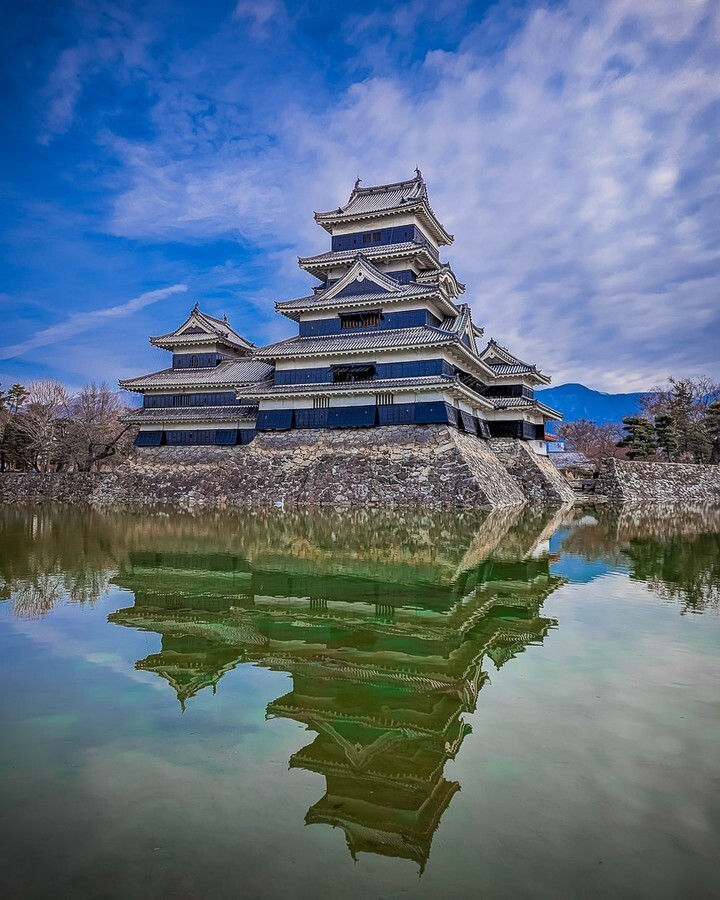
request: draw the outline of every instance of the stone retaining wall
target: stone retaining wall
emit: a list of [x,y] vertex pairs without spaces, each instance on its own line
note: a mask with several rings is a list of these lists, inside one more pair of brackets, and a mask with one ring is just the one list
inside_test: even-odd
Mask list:
[[538,456],[526,442],[507,438],[494,438],[488,442],[490,447],[498,457],[507,471],[515,478],[528,501],[554,506],[574,503],[575,493],[566,479],[546,456]]
[[275,503],[366,506],[502,508],[521,505],[528,500],[556,506],[573,500],[572,491],[548,460],[536,456],[523,442],[508,440],[494,450],[495,441],[485,441],[444,425],[396,426],[381,429],[324,431],[308,430],[259,434],[250,445],[239,447],[167,447],[140,449],[132,459],[113,472],[101,475],[0,475],[0,502],[22,502],[55,499],[98,506],[165,507],[192,509],[271,505]]
[[620,460],[607,458],[602,465],[595,486],[595,493],[623,501],[687,501],[720,503],[720,466]]
[[104,481],[114,476],[108,474],[64,473],[59,474],[15,473],[0,473],[0,504],[19,504],[57,502],[75,505],[88,505],[97,487]]

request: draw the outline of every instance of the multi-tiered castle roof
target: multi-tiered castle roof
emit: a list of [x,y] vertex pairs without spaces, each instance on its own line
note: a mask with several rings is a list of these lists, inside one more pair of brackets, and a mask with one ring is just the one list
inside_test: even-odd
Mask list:
[[345,206],[315,215],[316,222],[332,236],[329,251],[299,260],[299,266],[320,281],[307,296],[276,303],[276,311],[298,324],[297,336],[259,348],[234,331],[227,322],[202,313],[196,305],[188,319],[174,332],[150,340],[154,345],[173,352],[172,368],[123,382],[121,386],[144,394],[145,406],[130,418],[141,427],[140,444],[247,443],[258,431],[447,424],[481,437],[508,436],[528,440],[543,453],[545,422],[560,415],[534,398],[534,389],[550,381],[536,366],[523,362],[494,340],[484,341],[482,328],[474,323],[470,306],[460,300],[465,288],[448,264],[440,260],[440,248],[454,241],[430,207],[423,177],[418,169],[410,180],[365,188],[358,179]]

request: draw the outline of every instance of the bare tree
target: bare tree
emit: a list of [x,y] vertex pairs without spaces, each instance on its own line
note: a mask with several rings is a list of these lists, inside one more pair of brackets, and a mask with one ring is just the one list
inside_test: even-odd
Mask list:
[[113,392],[106,383],[93,383],[84,386],[80,392],[69,401],[66,412],[65,452],[78,471],[89,472],[97,469],[106,460],[117,455],[121,457],[127,456],[132,447],[131,427],[121,422],[120,417],[126,410],[117,393]]
[[617,447],[617,442],[622,434],[620,426],[609,423],[597,424],[594,420],[580,419],[575,421],[561,424],[557,429],[557,435],[559,439],[564,441],[567,449],[581,453],[596,464],[609,457],[622,457],[626,455],[625,451]]
[[65,425],[64,419],[69,400],[68,392],[60,382],[50,380],[38,380],[30,384],[23,412],[15,417],[15,425],[26,440],[31,454],[32,466],[36,471],[46,473],[53,469],[62,468],[62,448]]

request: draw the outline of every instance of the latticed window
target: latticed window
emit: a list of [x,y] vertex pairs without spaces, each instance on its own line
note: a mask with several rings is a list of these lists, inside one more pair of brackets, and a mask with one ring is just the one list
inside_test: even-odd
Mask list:
[[380,310],[379,311],[364,312],[342,315],[340,316],[341,330],[375,327],[380,326],[381,316]]
[[330,397],[318,397],[313,399],[313,409],[325,409],[329,407]]
[[394,404],[394,394],[387,392],[383,393],[376,394],[376,404],[379,406],[386,406]]
[[376,371],[376,365],[371,363],[369,364],[354,364],[331,366],[332,377],[334,382],[350,382],[371,380],[375,377]]

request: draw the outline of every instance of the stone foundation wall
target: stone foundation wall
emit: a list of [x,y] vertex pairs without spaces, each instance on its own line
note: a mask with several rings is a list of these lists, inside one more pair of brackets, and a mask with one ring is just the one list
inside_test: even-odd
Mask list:
[[75,505],[85,505],[89,503],[97,487],[105,480],[113,476],[105,474],[67,473],[56,474],[18,473],[0,473],[0,504],[25,504],[51,502],[57,502]]
[[686,501],[720,503],[720,466],[620,460],[607,458],[602,465],[595,486],[595,493],[623,501]]
[[557,469],[547,457],[537,455],[526,442],[508,438],[495,438],[488,442],[490,447],[502,463],[504,467],[517,481],[525,497],[531,502],[555,506],[574,503],[575,493],[565,477]]
[[363,506],[502,508],[522,505],[527,499],[555,506],[573,501],[573,493],[548,460],[538,457],[520,441],[484,441],[444,425],[412,426],[330,431],[302,430],[259,434],[250,445],[239,447],[167,447],[139,449],[135,456],[112,473],[97,475],[0,475],[0,503],[56,500],[100,506],[161,507],[192,509],[271,505],[275,503]]

